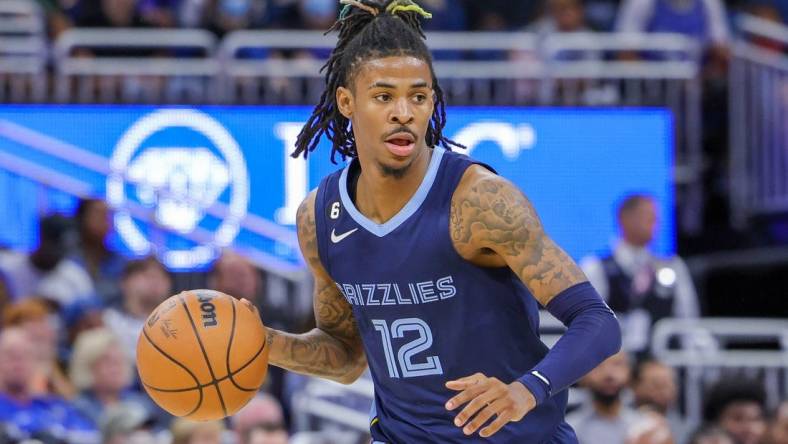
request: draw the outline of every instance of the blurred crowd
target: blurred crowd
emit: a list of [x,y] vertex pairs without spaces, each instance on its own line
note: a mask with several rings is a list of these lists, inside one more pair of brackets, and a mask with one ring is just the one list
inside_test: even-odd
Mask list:
[[[30,253],[0,250],[0,443],[101,444],[276,444],[304,442],[350,444],[347,440],[291,441],[292,396],[304,382],[304,378],[271,368],[267,382],[255,399],[229,421],[198,423],[173,418],[151,402],[140,387],[134,364],[137,337],[149,312],[177,290],[173,275],[154,257],[126,258],[109,248],[107,240],[112,228],[111,211],[102,199],[83,199],[72,217],[53,214],[40,219],[38,246]],[[583,266],[592,282],[619,316],[624,334],[624,349],[580,380],[568,419],[584,444],[788,444],[788,401],[769,406],[762,381],[723,375],[705,393],[702,424],[690,424],[682,412],[678,371],[656,360],[649,352],[650,326],[664,317],[694,318],[701,315],[697,295],[681,258],[658,258],[648,250],[658,225],[655,201],[649,195],[635,194],[623,197],[617,212],[621,238],[608,256],[584,259]],[[295,330],[302,329],[286,318],[263,289],[261,272],[243,257],[228,250],[220,255],[206,274],[205,286],[257,304],[266,324]],[[345,397],[336,401],[363,414],[370,404]]]
[[[80,202],[73,219],[57,214],[40,219],[38,246],[31,252],[0,251],[0,431],[0,443],[139,444],[161,443],[196,444],[282,444],[288,441],[286,418],[280,401],[270,393],[281,378],[274,369],[264,390],[229,422],[197,423],[174,419],[152,403],[140,387],[134,363],[137,338],[147,317],[154,308],[175,292],[173,276],[155,257],[125,258],[108,248],[106,241],[112,226],[109,209],[103,200],[87,199]],[[282,326],[275,307],[268,307],[263,299],[261,274],[248,260],[229,251],[216,260],[205,278],[210,288],[253,301],[266,316],[266,323]]]
[[[745,10],[771,20],[782,21],[788,13],[788,6],[780,0],[493,0],[482,2],[470,0],[421,0],[421,4],[434,15],[425,24],[426,29],[448,31],[478,30],[490,31],[535,30],[554,30],[560,32],[587,31],[614,31],[676,32],[697,37],[712,45],[724,44],[728,33],[726,23],[728,9]],[[303,29],[326,30],[338,16],[339,2],[335,0],[37,0],[48,14],[52,35],[70,27],[112,27],[205,28],[220,34],[239,29]]]

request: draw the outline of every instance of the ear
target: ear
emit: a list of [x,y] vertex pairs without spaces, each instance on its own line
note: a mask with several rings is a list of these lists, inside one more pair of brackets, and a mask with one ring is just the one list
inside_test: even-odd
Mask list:
[[352,116],[354,107],[354,103],[352,93],[349,89],[341,86],[336,89],[336,99],[337,107],[340,113],[346,118],[350,119]]

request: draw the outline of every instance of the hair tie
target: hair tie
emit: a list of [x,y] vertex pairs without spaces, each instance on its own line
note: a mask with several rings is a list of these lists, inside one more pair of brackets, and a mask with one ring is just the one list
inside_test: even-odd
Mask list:
[[340,14],[340,19],[344,19],[350,12],[353,6],[365,11],[374,16],[376,16],[380,13],[378,9],[368,5],[363,4],[361,1],[355,0],[340,0],[340,4],[345,5]]
[[386,12],[392,15],[395,15],[400,12],[413,12],[418,14],[424,18],[428,19],[432,19],[432,14],[427,11],[417,4],[411,0],[395,0],[390,3],[386,9]]

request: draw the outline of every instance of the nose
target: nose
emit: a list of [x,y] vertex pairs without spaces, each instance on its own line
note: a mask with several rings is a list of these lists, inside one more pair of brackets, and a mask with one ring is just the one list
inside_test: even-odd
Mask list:
[[395,101],[392,109],[390,113],[389,122],[394,124],[405,125],[411,123],[414,119],[413,113],[409,102],[406,98],[402,98]]

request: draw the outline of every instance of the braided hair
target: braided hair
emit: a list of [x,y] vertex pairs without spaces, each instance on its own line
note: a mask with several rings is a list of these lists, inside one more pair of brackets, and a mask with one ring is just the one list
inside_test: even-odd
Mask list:
[[315,149],[324,134],[332,143],[331,162],[336,163],[337,153],[343,160],[358,156],[350,121],[340,113],[336,101],[336,89],[342,86],[347,87],[353,83],[356,67],[367,60],[392,56],[412,56],[428,63],[432,76],[433,89],[435,96],[435,108],[426,133],[426,142],[428,146],[440,145],[450,150],[451,146],[464,147],[444,136],[443,131],[446,121],[445,102],[443,92],[437,82],[430,53],[424,41],[425,37],[420,21],[421,16],[430,19],[431,15],[411,0],[340,0],[344,6],[338,20],[329,30],[339,32],[338,42],[321,72],[325,71],[326,87],[311,115],[298,136],[293,157],[306,156]]

